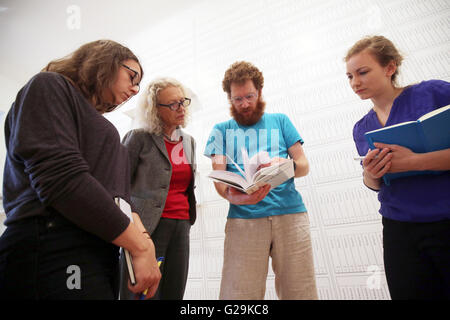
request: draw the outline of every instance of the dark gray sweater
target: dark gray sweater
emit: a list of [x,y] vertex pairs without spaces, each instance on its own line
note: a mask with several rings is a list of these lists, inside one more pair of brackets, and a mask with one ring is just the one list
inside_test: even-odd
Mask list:
[[7,217],[5,225],[10,225],[28,217],[46,215],[55,210],[83,229],[94,234],[107,241],[111,241],[124,231],[129,223],[129,219],[117,208],[112,197],[119,196],[129,201],[130,186],[128,154],[125,147],[121,145],[119,135],[115,127],[96,110],[81,93],[62,75],[50,72],[41,72],[32,78],[19,92],[9,112],[5,124],[5,136],[7,152],[3,184],[4,206]]

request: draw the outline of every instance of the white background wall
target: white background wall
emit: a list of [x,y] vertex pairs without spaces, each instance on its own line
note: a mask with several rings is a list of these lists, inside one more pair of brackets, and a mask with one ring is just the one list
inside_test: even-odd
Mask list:
[[[310,215],[317,282],[321,299],[389,299],[383,268],[381,226],[376,194],[362,186],[360,164],[352,159],[356,153],[351,136],[353,124],[370,109],[370,102],[359,100],[347,83],[343,58],[348,48],[357,40],[366,35],[381,34],[391,39],[404,54],[405,60],[401,70],[400,82],[404,85],[428,79],[450,80],[450,2],[446,0],[257,0],[199,1],[166,1],[163,5],[156,1],[131,1],[127,8],[118,9],[120,2],[108,2],[109,6],[92,8],[86,1],[61,2],[57,13],[64,25],[56,36],[62,37],[60,42],[48,41],[46,37],[40,39],[47,46],[36,47],[33,52],[21,52],[31,60],[35,52],[41,62],[39,68],[25,68],[22,78],[6,67],[7,73],[1,74],[0,81],[13,89],[20,86],[49,60],[69,52],[84,42],[103,37],[113,38],[128,45],[141,59],[146,73],[143,86],[156,76],[171,76],[179,79],[197,95],[187,131],[197,140],[197,159],[199,163],[198,192],[198,219],[191,232],[191,260],[186,299],[217,299],[221,273],[224,232],[228,204],[216,194],[212,183],[205,176],[211,169],[209,160],[202,155],[207,137],[213,125],[229,118],[228,105],[220,84],[225,70],[236,60],[250,60],[263,71],[265,78],[264,97],[267,102],[267,112],[283,112],[289,116],[305,141],[304,148],[311,165],[311,172],[307,177],[295,180],[297,188],[303,196]],[[132,114],[137,98],[108,117],[123,135],[131,128],[132,120],[125,114]],[[72,4],[77,5],[81,14],[80,29],[70,29],[65,22],[75,17],[65,9]],[[270,270],[267,285],[266,299],[276,299],[273,274]],[[5,31],[12,49],[20,43],[13,27]],[[8,110],[12,95],[0,90],[1,110]],[[104,19],[95,25],[93,10]],[[20,24],[20,11],[14,21],[8,21],[8,25]],[[45,59],[38,54],[41,49],[49,51]],[[6,63],[13,65],[13,56]],[[0,29],[2,25],[2,14],[0,10]],[[9,106],[2,104],[6,98]]]

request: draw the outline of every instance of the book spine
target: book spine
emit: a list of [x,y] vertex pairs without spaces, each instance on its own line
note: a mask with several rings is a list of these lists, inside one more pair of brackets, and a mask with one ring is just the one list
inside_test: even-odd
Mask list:
[[[132,261],[132,257],[128,250],[124,248],[122,248],[125,256],[126,264],[129,275],[130,281],[132,285],[135,285],[136,284],[136,280],[134,272],[133,262]],[[115,201],[116,205],[120,207],[120,198],[116,196]],[[130,217],[130,220],[132,220],[132,217]]]
[[427,139],[425,134],[424,129],[421,122],[419,121],[418,120],[416,126],[418,135],[420,138],[424,148],[422,149],[426,151],[424,152],[430,152],[434,150],[431,150],[431,146]]
[[[366,136],[370,149],[372,150],[376,149],[375,144],[374,146],[374,142],[372,138],[373,137]],[[385,185],[389,186],[390,184],[389,174],[387,172],[382,178],[385,184]]]
[[126,249],[123,248],[126,262],[126,264],[130,279],[130,283],[133,285],[137,284],[136,283],[136,279],[135,277],[133,264],[132,259],[130,252]]
[[372,137],[368,136],[366,136],[370,149],[373,150],[377,148],[374,146],[374,142]]

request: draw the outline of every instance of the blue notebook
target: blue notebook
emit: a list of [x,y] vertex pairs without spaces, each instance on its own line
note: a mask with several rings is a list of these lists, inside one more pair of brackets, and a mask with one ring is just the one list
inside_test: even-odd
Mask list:
[[[450,105],[435,110],[424,115],[416,121],[409,121],[367,132],[365,136],[371,149],[376,149],[374,142],[400,145],[408,148],[417,153],[423,153],[450,148]],[[410,171],[398,173],[387,173],[382,177],[386,185],[390,185],[390,181],[397,178],[421,174],[437,174],[442,171]]]

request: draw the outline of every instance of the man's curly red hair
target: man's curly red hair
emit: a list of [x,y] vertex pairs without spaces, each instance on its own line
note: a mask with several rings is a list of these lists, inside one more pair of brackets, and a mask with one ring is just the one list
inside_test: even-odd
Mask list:
[[264,78],[262,72],[256,67],[252,64],[248,62],[244,61],[239,61],[232,64],[229,69],[225,73],[224,78],[222,82],[223,90],[227,93],[229,98],[231,93],[231,83],[243,84],[249,79],[253,81],[255,88],[259,91],[263,88],[264,84]]

